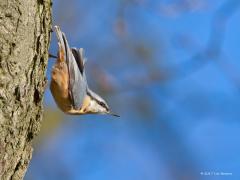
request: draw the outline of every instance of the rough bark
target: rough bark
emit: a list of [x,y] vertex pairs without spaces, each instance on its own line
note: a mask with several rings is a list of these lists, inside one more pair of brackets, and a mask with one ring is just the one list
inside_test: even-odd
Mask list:
[[31,143],[33,139],[39,132],[43,109],[42,104],[43,95],[46,83],[45,74],[48,56],[48,50],[50,38],[51,16],[51,0],[0,0],[0,180],[17,179],[23,179],[25,173],[32,155],[32,148]]

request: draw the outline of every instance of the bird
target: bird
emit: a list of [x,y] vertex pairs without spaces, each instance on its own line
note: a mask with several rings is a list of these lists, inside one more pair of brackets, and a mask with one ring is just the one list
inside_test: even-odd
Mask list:
[[70,48],[65,34],[61,30],[59,26],[53,26],[56,33],[58,42],[58,52],[56,58],[56,62],[52,69],[51,76],[50,89],[53,97],[56,103],[60,110],[67,114],[73,115],[96,114],[105,114],[120,117],[120,116],[112,112],[109,107],[106,101],[99,95],[91,90],[88,85],[85,72],[85,65],[86,59],[84,56],[84,52],[83,48],[78,49],[76,48]]

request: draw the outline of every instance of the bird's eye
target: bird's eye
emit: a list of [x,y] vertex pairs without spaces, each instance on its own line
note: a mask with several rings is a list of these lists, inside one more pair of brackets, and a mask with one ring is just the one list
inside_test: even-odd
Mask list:
[[107,112],[109,109],[105,103],[101,102],[99,102],[99,105],[105,108]]
[[102,102],[99,102],[99,105],[104,106],[106,105]]

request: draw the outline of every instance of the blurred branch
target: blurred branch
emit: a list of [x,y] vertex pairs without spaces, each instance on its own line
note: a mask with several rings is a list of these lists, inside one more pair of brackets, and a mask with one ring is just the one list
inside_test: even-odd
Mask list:
[[[228,0],[217,10],[212,22],[212,25],[210,37],[207,47],[191,57],[191,58],[183,63],[178,65],[173,69],[167,71],[173,72],[172,76],[171,74],[171,79],[177,79],[188,76],[188,75],[201,69],[202,68],[212,60],[219,60],[222,54],[221,50],[223,42],[226,29],[226,25],[231,16],[239,9],[240,1],[234,0],[228,1],[230,0]],[[240,73],[239,76],[240,78]]]
[[[227,23],[234,13],[239,9],[240,1],[234,0],[227,0],[216,12],[212,21],[210,36],[209,40],[205,48],[204,48],[190,58],[184,62],[179,64],[166,67],[160,67],[156,65],[151,66],[145,65],[147,73],[140,75],[134,75],[134,78],[128,78],[124,80],[124,84],[123,89],[119,88],[111,90],[112,91],[123,92],[130,91],[148,85],[163,83],[168,83],[188,76],[195,72],[200,70],[204,67],[210,62],[220,62],[217,60],[220,60],[222,55],[221,49],[223,44],[226,28]],[[121,33],[126,31],[127,27],[123,20],[124,12],[124,8],[120,6],[119,11],[119,15],[118,19],[121,19],[121,28],[125,28],[121,30],[120,37],[122,42],[125,34]],[[235,81],[239,79],[239,78],[233,78],[231,73],[229,73],[229,69],[236,69],[228,63],[228,66],[226,62],[219,64],[230,78],[236,84],[240,83]],[[157,60],[152,60],[147,63],[152,63],[157,62]],[[224,66],[223,68],[223,64],[227,65],[227,70]],[[122,6],[126,6],[125,2]],[[240,77],[240,73],[237,76]],[[238,72],[236,70],[233,72]],[[103,89],[105,88],[99,87]],[[236,73],[234,75],[236,76]]]

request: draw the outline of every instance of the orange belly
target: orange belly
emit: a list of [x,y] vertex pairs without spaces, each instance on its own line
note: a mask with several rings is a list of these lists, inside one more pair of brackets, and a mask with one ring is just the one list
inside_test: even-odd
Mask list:
[[63,62],[57,61],[57,62],[53,68],[52,73],[52,77],[50,85],[50,89],[56,103],[59,108],[64,112],[70,114],[84,114],[89,113],[89,107],[91,99],[89,96],[84,97],[83,103],[81,108],[78,110],[77,110],[73,108],[69,94],[69,79],[67,66],[65,62]]
[[68,75],[68,71],[66,63],[62,62],[60,63],[56,63],[52,71],[52,77],[50,87],[50,89],[56,103],[60,109],[64,112],[68,112],[72,107],[70,100],[68,89],[68,84],[69,79]]

